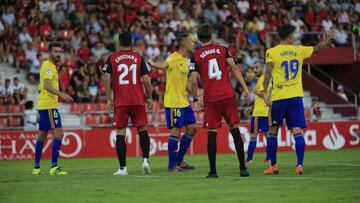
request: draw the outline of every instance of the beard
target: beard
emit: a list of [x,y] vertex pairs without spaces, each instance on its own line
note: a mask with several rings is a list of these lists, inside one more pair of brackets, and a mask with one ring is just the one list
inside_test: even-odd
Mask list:
[[56,63],[60,61],[61,59],[60,55],[59,57],[58,55],[57,57],[51,56],[51,59]]

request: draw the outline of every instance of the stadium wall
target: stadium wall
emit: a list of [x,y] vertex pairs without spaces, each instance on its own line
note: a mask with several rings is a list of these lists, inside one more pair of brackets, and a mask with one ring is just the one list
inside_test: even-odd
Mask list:
[[[336,150],[354,148],[360,148],[360,121],[345,121],[343,122],[325,122],[309,123],[308,128],[304,130],[304,135],[306,142],[306,150]],[[65,135],[62,144],[60,155],[63,158],[83,158],[106,157],[115,157],[115,149],[116,131],[110,128],[100,128],[102,129],[84,130],[65,130]],[[30,132],[18,131],[0,131],[0,160],[15,160],[34,159],[35,144],[38,132],[34,131]],[[152,128],[148,129],[151,139],[151,148],[150,152],[152,156],[157,155],[167,155],[167,149],[168,130],[165,128]],[[218,153],[234,153],[235,151],[232,138],[227,127],[221,127],[218,132]],[[200,128],[190,148],[188,153],[193,154],[205,154],[207,151],[207,133],[205,129]],[[135,129],[127,129],[127,156],[140,156],[141,152],[138,137]],[[289,151],[294,150],[294,140],[289,132],[284,128],[279,132],[278,141],[279,151]],[[248,147],[250,138],[249,129],[249,124],[239,127],[245,141],[245,151]],[[52,134],[50,134],[48,139],[44,146],[44,153],[43,158],[47,159],[51,157],[51,152]],[[266,145],[266,141],[263,135],[258,136],[257,151],[265,151]]]

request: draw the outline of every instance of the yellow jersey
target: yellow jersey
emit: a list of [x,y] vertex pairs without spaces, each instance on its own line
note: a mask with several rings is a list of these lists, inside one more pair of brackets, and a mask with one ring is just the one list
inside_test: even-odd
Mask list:
[[189,64],[189,60],[181,55],[177,52],[173,52],[166,60],[168,64],[166,71],[166,86],[164,98],[164,106],[167,108],[181,108],[189,106],[186,88],[187,84],[189,68],[188,69]]
[[266,63],[272,62],[274,65],[272,71],[272,76],[273,86],[271,98],[272,101],[297,97],[303,97],[302,76],[302,67],[304,59],[305,59],[311,56],[313,52],[313,47],[302,46],[298,45],[278,45],[274,47],[267,50],[266,55]]
[[[263,98],[260,97],[256,95],[255,97],[254,108],[252,115],[254,117],[267,117],[269,113],[269,108],[266,104]],[[263,91],[264,87],[263,83],[264,81],[264,75],[261,75],[256,84],[255,90],[259,93]],[[269,93],[270,87],[269,85],[267,92]]]
[[58,71],[57,73],[56,65],[51,62],[50,60],[47,60],[43,62],[43,63],[40,70],[40,83],[38,88],[39,92],[38,99],[38,108],[39,110],[50,109],[54,109],[58,108],[58,96],[47,91],[44,87],[44,80],[47,79],[51,80],[52,87],[59,91]]

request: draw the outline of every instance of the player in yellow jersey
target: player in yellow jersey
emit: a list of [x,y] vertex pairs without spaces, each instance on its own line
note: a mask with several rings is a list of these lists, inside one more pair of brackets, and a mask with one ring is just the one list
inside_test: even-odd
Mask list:
[[[179,47],[178,51],[173,52],[164,62],[155,62],[151,59],[147,62],[154,68],[166,71],[166,87],[165,91],[164,102],[167,124],[168,129],[170,129],[170,134],[168,144],[168,157],[169,155],[168,171],[171,172],[186,171],[186,169],[193,169],[194,167],[184,161],[184,157],[197,130],[195,117],[193,109],[189,103],[186,88],[189,72],[189,58],[194,50],[194,42],[188,33],[181,33],[177,38],[177,42]],[[178,148],[178,141],[183,127],[186,128],[185,134],[181,137],[179,151]]]
[[266,55],[266,70],[264,80],[264,90],[267,89],[271,78],[273,86],[270,99],[266,91],[262,92],[266,103],[271,106],[271,111],[272,123],[269,129],[268,141],[271,163],[270,168],[263,172],[266,174],[278,174],[278,169],[276,161],[277,139],[278,128],[282,125],[284,118],[286,121],[287,128],[291,130],[295,140],[295,148],[297,156],[297,163],[295,172],[298,176],[303,173],[303,164],[305,145],[305,141],[301,130],[306,127],[306,122],[304,114],[304,108],[302,100],[303,95],[302,78],[302,67],[304,59],[311,57],[312,54],[319,51],[332,41],[334,34],[334,29],[328,30],[326,39],[313,47],[309,46],[293,45],[293,43],[295,27],[289,24],[285,24],[279,28],[279,34],[281,41],[279,45],[267,50]]
[[62,43],[49,43],[49,60],[44,61],[41,67],[40,72],[40,79],[38,100],[39,120],[39,127],[40,133],[35,146],[35,162],[33,171],[33,175],[40,175],[44,173],[40,168],[40,162],[43,149],[43,145],[47,137],[49,130],[53,130],[54,136],[52,147],[52,157],[51,164],[50,175],[65,175],[68,173],[64,171],[57,164],[63,133],[61,119],[58,109],[58,97],[67,102],[72,102],[73,100],[70,96],[64,93],[59,91],[59,85],[58,74],[56,64],[60,61],[62,52]]
[[[256,148],[257,142],[257,137],[259,133],[263,133],[266,135],[268,131],[268,126],[269,116],[269,108],[266,104],[263,98],[263,91],[264,91],[263,87],[264,75],[263,76],[264,70],[264,63],[262,60],[258,60],[252,67],[258,79],[254,92],[256,96],[255,95],[255,100],[254,105],[251,110],[252,111],[250,135],[250,140],[247,153],[247,158],[246,163],[252,163],[253,155]],[[270,162],[268,150],[268,146],[267,148],[265,162]],[[270,88],[269,87],[267,91],[268,93]]]

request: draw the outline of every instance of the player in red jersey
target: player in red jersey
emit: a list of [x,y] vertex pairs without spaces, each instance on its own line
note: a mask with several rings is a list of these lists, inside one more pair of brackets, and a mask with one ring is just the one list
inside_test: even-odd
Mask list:
[[[104,76],[104,82],[106,90],[108,109],[110,112],[114,112],[114,120],[113,124],[117,127],[116,146],[117,154],[120,166],[119,170],[114,175],[122,176],[128,174],[126,166],[126,148],[125,135],[129,117],[130,117],[132,125],[137,128],[140,139],[140,143],[143,155],[142,169],[145,174],[151,173],[149,162],[149,155],[150,141],[147,129],[147,119],[145,105],[145,99],[143,89],[143,85],[146,93],[146,103],[150,109],[152,105],[152,91],[148,68],[145,61],[138,53],[131,51],[132,41],[130,33],[126,32],[119,35],[120,47],[120,51],[112,54],[106,63],[103,68]],[[111,80],[113,84],[114,104],[111,98]]]
[[[233,138],[240,165],[240,176],[247,176],[249,175],[246,169],[244,158],[243,140],[242,140],[238,126],[239,122],[239,118],[237,109],[237,105],[234,92],[230,82],[230,72],[227,66],[230,66],[232,72],[243,88],[243,94],[247,97],[249,92],[242,75],[240,71],[237,67],[230,53],[225,47],[212,44],[212,27],[206,24],[199,27],[197,32],[198,38],[202,43],[204,45],[196,51],[193,56],[192,63],[190,67],[192,85],[195,95],[197,92],[197,73],[199,73],[204,86],[204,127],[208,129],[208,155],[210,167],[210,171],[207,177],[210,178],[217,178],[216,165],[216,142],[217,128],[221,127],[222,116],[226,120]],[[193,98],[197,98],[196,94]]]

